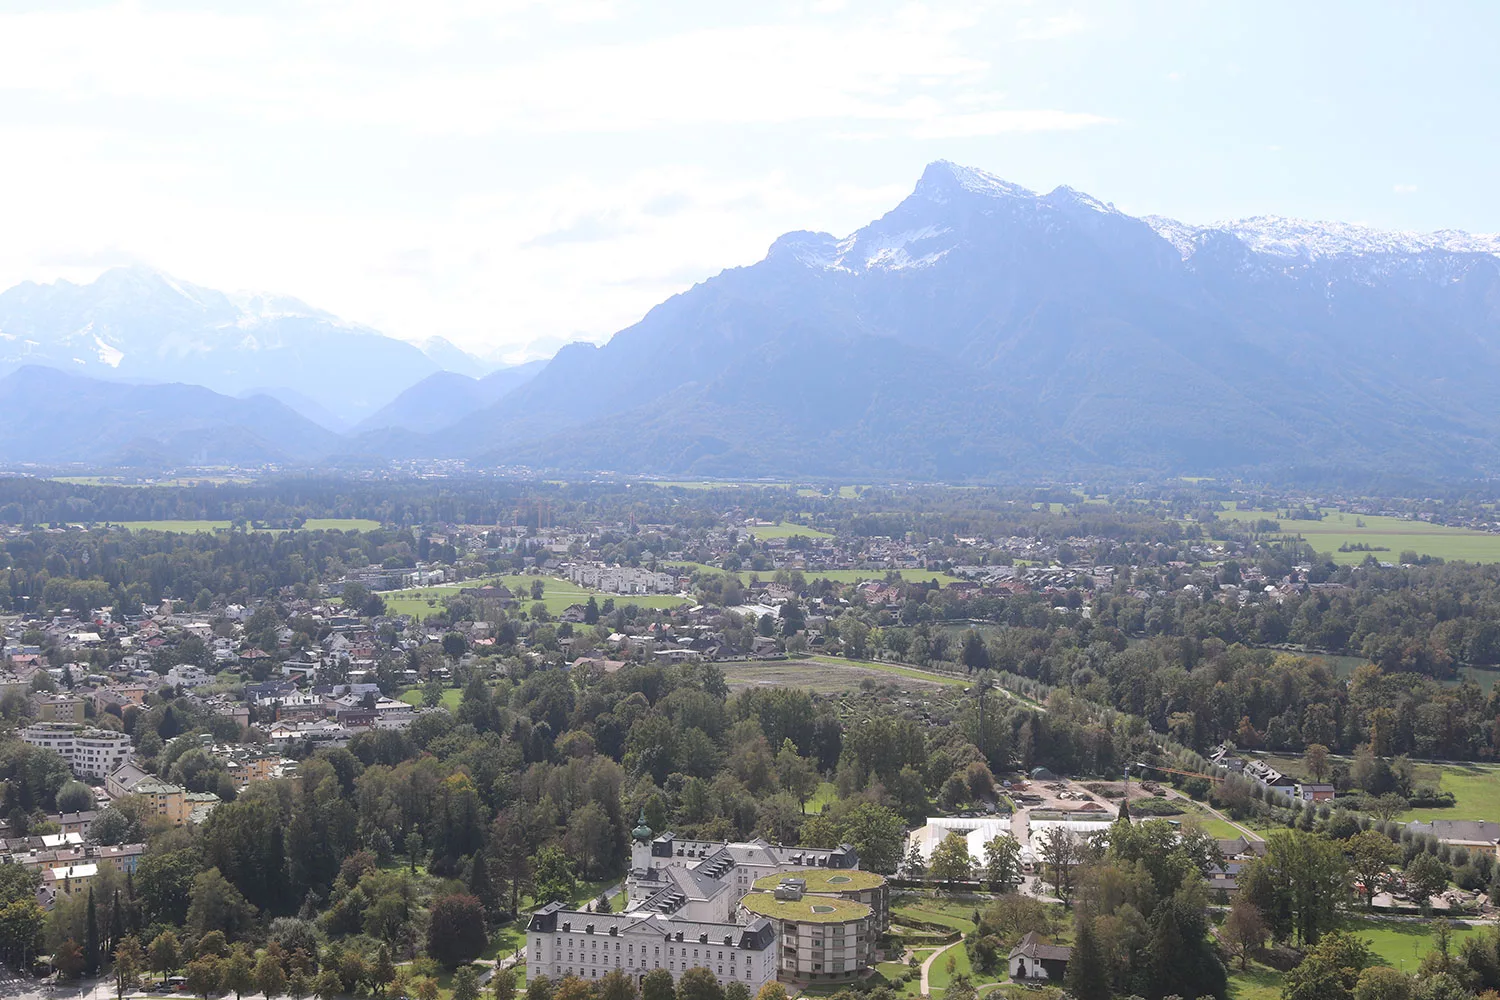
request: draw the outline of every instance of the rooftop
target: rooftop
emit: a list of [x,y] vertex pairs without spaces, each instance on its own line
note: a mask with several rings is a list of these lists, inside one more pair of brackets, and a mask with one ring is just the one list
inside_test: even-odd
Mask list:
[[862,870],[822,869],[808,869],[782,872],[760,878],[754,884],[754,889],[772,891],[784,880],[790,878],[802,879],[806,882],[805,891],[809,893],[837,893],[873,889],[884,883],[884,878],[878,874]]
[[872,914],[870,906],[830,896],[809,896],[799,900],[777,900],[770,892],[753,892],[741,899],[741,905],[751,912],[774,919],[801,922],[841,923],[866,918]]

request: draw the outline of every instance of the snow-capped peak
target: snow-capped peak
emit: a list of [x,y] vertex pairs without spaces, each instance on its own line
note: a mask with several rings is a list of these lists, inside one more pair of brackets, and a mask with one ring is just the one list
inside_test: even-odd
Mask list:
[[939,159],[928,165],[917,185],[914,194],[939,202],[945,202],[951,193],[958,191],[998,198],[1009,197],[1036,197],[1034,192],[984,171]]
[[1380,254],[1417,254],[1430,251],[1500,254],[1500,234],[1472,234],[1456,230],[1442,230],[1430,233],[1380,230],[1355,224],[1294,219],[1275,216],[1260,216],[1196,226],[1160,216],[1147,216],[1143,219],[1159,234],[1173,244],[1185,260],[1191,257],[1210,234],[1223,233],[1236,237],[1254,252],[1282,258],[1313,260],[1341,256]]

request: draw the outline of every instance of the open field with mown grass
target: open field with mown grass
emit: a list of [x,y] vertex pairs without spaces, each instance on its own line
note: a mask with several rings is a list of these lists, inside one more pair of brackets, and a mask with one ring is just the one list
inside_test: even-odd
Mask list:
[[1470,820],[1495,820],[1500,817],[1500,769],[1475,765],[1419,765],[1414,765],[1414,780],[1430,782],[1434,771],[1438,782],[1439,791],[1453,792],[1457,801],[1453,808],[1419,808],[1406,811],[1397,818],[1404,823],[1413,820],[1428,822],[1435,819]]
[[[442,693],[440,705],[451,712],[457,710],[462,700],[462,691],[456,688],[445,688]],[[401,694],[399,700],[416,707],[420,707],[424,704],[422,688],[413,688]]]
[[[1500,562],[1500,535],[1380,515],[1359,515],[1325,510],[1321,521],[1280,520],[1281,536],[1302,536],[1317,552],[1330,556],[1337,564],[1360,564],[1368,555],[1385,562],[1399,562],[1401,553],[1408,550],[1438,558],[1479,562]],[[1217,515],[1224,520],[1251,522],[1263,519],[1277,520],[1273,511],[1224,510]],[[1368,546],[1385,551],[1338,551],[1344,544]]]
[[557,577],[514,575],[471,580],[463,582],[402,590],[380,592],[386,602],[388,613],[410,615],[422,618],[439,613],[443,609],[443,598],[457,596],[461,590],[497,584],[502,584],[514,592],[524,609],[529,609],[536,602],[530,597],[532,581],[541,580],[544,588],[542,602],[550,615],[559,614],[572,604],[585,603],[591,595],[600,604],[611,598],[621,607],[633,604],[642,608],[667,609],[678,607],[686,602],[673,595],[613,595],[589,589]]
[[759,525],[746,528],[748,532],[758,539],[781,538],[788,538],[799,535],[810,538],[830,538],[834,535],[813,528],[798,524],[782,522],[774,525]]

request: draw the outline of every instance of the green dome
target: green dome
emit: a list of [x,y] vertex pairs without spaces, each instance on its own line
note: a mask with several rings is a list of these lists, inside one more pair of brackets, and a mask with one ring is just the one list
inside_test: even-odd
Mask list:
[[642,808],[639,815],[638,824],[632,832],[635,839],[645,841],[650,840],[652,836],[652,831],[647,823],[645,815],[644,808]]

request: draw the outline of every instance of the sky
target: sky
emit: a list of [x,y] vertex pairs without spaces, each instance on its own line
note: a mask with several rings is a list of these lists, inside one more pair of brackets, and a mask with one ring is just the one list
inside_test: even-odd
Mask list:
[[411,341],[434,336],[512,362],[549,354],[569,340],[603,341],[659,302],[726,268],[756,262],[780,233],[807,228],[844,235],[893,208],[932,159],[952,159],[1041,191],[1066,183],[1136,214],[1157,213],[1196,223],[1264,214],[1359,222],[1384,228],[1500,231],[1493,40],[1500,32],[1500,4],[970,2],[612,0],[236,3],[0,3],[0,288],[25,280],[90,280],[110,265],[145,264],[206,287],[280,292]]

